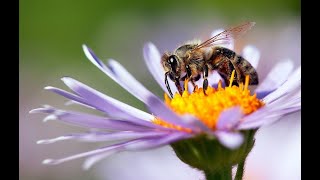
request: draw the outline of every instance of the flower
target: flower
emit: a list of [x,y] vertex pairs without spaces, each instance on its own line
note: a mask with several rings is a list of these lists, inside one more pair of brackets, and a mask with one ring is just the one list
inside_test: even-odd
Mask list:
[[[57,164],[78,158],[87,157],[83,166],[85,170],[100,160],[118,152],[150,149],[171,144],[178,156],[185,162],[190,162],[183,153],[184,144],[192,141],[190,148],[196,148],[197,144],[208,139],[214,141],[208,141],[210,148],[205,147],[203,151],[209,151],[214,144],[222,144],[225,151],[232,150],[230,155],[232,164],[237,164],[242,157],[247,155],[253,146],[253,142],[251,130],[255,130],[261,126],[275,122],[283,116],[301,109],[301,70],[299,66],[292,74],[293,65],[289,59],[277,64],[255,90],[253,96],[248,88],[248,78],[245,83],[238,86],[223,87],[219,74],[215,72],[208,78],[211,85],[207,91],[208,96],[204,96],[201,89],[196,89],[194,93],[186,82],[184,86],[185,90],[182,96],[176,93],[173,99],[165,95],[165,102],[156,96],[135,79],[123,66],[111,58],[106,65],[97,57],[91,49],[83,45],[84,52],[88,59],[104,73],[145,104],[150,113],[145,112],[121,102],[98,91],[70,77],[63,77],[62,81],[75,93],[71,93],[61,89],[49,86],[44,88],[60,95],[76,103],[103,112],[107,116],[101,116],[79,112],[59,109],[47,105],[30,111],[30,113],[45,113],[49,115],[43,121],[56,120],[90,129],[88,133],[71,134],[51,139],[37,141],[38,144],[47,144],[64,140],[76,140],[88,142],[117,142],[100,148],[60,159],[47,159],[42,162],[46,164]],[[148,69],[166,94],[169,94],[164,84],[164,73],[160,64],[160,53],[152,43],[148,43],[144,46],[143,53]],[[260,54],[254,46],[246,46],[243,51],[243,55],[253,66],[257,67]],[[169,82],[172,91],[178,92],[173,83]],[[233,150],[242,155],[236,157],[232,156]],[[233,50],[233,44],[229,43],[228,47]],[[196,83],[201,88],[201,80]],[[243,151],[241,147],[246,147],[251,147]],[[212,158],[221,157],[215,154]],[[222,162],[217,159],[218,163]]]

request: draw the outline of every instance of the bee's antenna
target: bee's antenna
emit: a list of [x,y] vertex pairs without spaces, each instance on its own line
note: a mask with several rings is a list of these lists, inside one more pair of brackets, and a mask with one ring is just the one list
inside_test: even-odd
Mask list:
[[172,99],[173,97],[173,96],[172,92],[170,88],[170,85],[169,85],[167,77],[168,77],[169,72],[166,72],[165,75],[165,84],[168,91]]

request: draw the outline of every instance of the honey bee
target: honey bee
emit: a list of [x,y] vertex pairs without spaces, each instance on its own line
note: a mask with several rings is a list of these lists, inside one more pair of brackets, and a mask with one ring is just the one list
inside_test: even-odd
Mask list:
[[[233,51],[225,47],[219,46],[219,43],[230,43],[231,40],[239,37],[245,33],[255,25],[255,22],[247,22],[237,26],[226,30],[201,43],[188,43],[179,47],[172,53],[165,52],[161,58],[161,63],[165,71],[165,83],[171,97],[173,97],[168,80],[168,76],[175,84],[175,85],[181,95],[183,91],[179,81],[184,81],[187,79],[191,82],[194,88],[196,87],[195,82],[199,80],[203,75],[203,89],[204,95],[208,86],[208,82],[207,78],[210,71],[216,70],[228,85],[231,83],[235,85],[245,81],[245,76],[249,74],[249,85],[258,85],[258,76],[256,71],[250,63],[241,56],[237,54]],[[235,71],[235,77],[233,82],[228,82],[234,69]]]

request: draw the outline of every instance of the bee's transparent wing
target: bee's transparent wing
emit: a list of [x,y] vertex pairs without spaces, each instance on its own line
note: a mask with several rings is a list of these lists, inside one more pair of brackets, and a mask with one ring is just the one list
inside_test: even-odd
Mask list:
[[220,33],[205,41],[197,46],[196,46],[194,50],[214,45],[221,44],[219,43],[225,44],[229,42],[231,42],[244,34],[249,30],[255,25],[255,22],[247,22],[245,23],[232,28],[226,30]]
[[[234,42],[235,40],[231,38],[231,39],[223,41],[217,41],[219,42],[218,46],[224,47],[229,49],[234,50]],[[210,37],[213,37],[220,33],[224,31],[226,29],[219,29],[215,30],[212,32]]]

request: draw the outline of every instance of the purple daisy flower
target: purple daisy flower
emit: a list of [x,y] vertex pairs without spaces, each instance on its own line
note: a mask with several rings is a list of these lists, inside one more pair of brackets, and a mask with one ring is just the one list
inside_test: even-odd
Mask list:
[[[38,144],[47,144],[64,140],[77,140],[87,142],[117,142],[101,148],[60,159],[47,159],[42,162],[46,164],[57,164],[78,158],[87,157],[82,168],[87,169],[100,160],[118,152],[151,149],[196,137],[204,134],[216,139],[224,146],[230,149],[237,149],[245,140],[242,131],[256,129],[264,125],[271,124],[286,115],[301,109],[301,67],[293,71],[293,63],[289,60],[284,60],[275,65],[265,78],[254,91],[257,98],[263,105],[249,113],[244,113],[240,105],[233,105],[222,110],[216,119],[216,123],[212,128],[198,116],[192,112],[180,114],[167,104],[180,96],[173,82],[169,82],[173,93],[176,93],[175,97],[164,102],[147,89],[139,82],[120,64],[111,58],[106,65],[84,44],[83,49],[88,59],[104,73],[145,104],[149,112],[145,112],[136,108],[121,102],[98,91],[70,77],[63,77],[62,81],[74,92],[70,92],[50,86],[44,88],[58,94],[80,105],[97,110],[105,114],[105,116],[101,116],[85,113],[60,109],[46,105],[30,111],[30,113],[44,113],[49,115],[43,121],[54,120],[62,121],[69,124],[87,128],[91,131],[86,133],[70,134],[51,139],[37,141]],[[164,83],[164,72],[161,67],[160,60],[160,54],[155,45],[148,43],[143,48],[144,59],[150,72],[166,94],[169,94]],[[256,68],[259,62],[260,52],[253,46],[246,46],[243,50],[242,55],[245,59],[249,60],[252,66]],[[212,72],[208,79],[212,87],[221,87],[221,78],[218,73]],[[233,50],[233,43],[229,43],[227,47]],[[186,93],[193,94],[187,90],[193,89],[185,87]],[[203,82],[199,80],[197,84],[200,88]],[[155,122],[160,119],[160,123]]]

